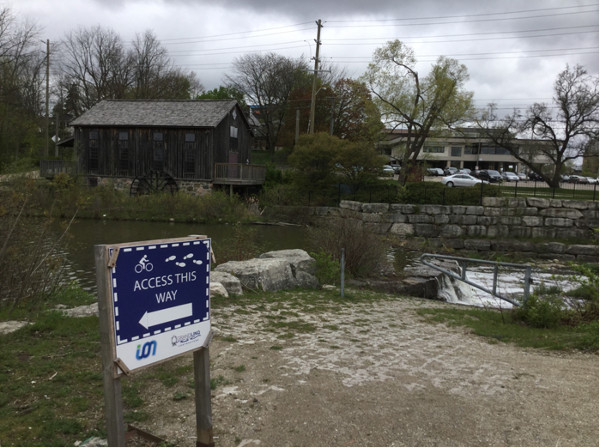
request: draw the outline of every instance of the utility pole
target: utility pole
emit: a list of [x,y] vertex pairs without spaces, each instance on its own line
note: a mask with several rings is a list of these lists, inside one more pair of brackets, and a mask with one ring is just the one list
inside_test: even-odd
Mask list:
[[45,138],[44,155],[46,158],[49,154],[48,144],[49,138],[49,74],[50,52],[50,42],[48,38],[46,41],[46,88],[45,111]]
[[322,26],[321,18],[317,22],[317,30],[316,49],[314,69],[314,74],[312,90],[311,103],[310,115],[309,122],[309,133],[314,134],[315,109],[316,97],[317,76],[319,68],[319,50],[321,42],[320,39],[320,33]]

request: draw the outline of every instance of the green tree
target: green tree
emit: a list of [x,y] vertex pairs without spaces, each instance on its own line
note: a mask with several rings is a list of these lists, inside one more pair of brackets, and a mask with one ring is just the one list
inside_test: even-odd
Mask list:
[[244,96],[244,93],[232,87],[222,86],[218,87],[209,91],[205,91],[198,95],[195,99],[207,99],[218,100],[233,99],[237,101],[244,110],[248,108],[247,107]]
[[[518,110],[503,118],[498,117],[494,104],[479,117],[479,126],[487,137],[497,145],[506,149],[516,158],[542,177],[550,187],[559,187],[560,177],[566,166],[576,160],[585,156],[590,150],[598,145],[598,109],[599,105],[598,78],[590,76],[582,66],[578,65],[571,70],[568,65],[557,77],[554,87],[553,105],[535,103],[523,114]],[[533,135],[532,141],[525,146],[516,139],[517,135]]]
[[429,74],[422,79],[415,68],[417,63],[413,50],[397,39],[376,50],[366,72],[361,78],[371,90],[375,104],[379,107],[384,122],[393,127],[407,129],[402,160],[402,168],[399,178],[400,183],[405,183],[409,172],[416,161],[425,141],[433,131],[454,126],[466,118],[472,109],[472,92],[466,91],[464,86],[469,77],[466,66],[451,58],[441,57],[433,65]]
[[308,188],[313,189],[326,188],[334,182],[335,176],[335,165],[338,158],[338,147],[340,140],[325,133],[319,133],[315,134],[305,134],[301,135],[298,142],[288,160],[291,166],[295,169],[294,180],[297,185],[301,188]]
[[299,187],[313,189],[326,189],[340,180],[352,186],[355,191],[376,179],[384,163],[384,158],[376,153],[372,143],[365,141],[354,141],[346,140],[324,133],[301,135],[298,142],[288,160],[295,171],[294,179]]

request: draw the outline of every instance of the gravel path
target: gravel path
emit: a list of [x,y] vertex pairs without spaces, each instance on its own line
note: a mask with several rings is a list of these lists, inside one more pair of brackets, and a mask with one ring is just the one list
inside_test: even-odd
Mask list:
[[[462,329],[426,323],[414,311],[420,307],[451,306],[417,299],[397,298],[308,313],[283,305],[239,307],[234,304],[213,312],[212,321],[216,336],[210,347],[212,379],[217,383],[212,400],[215,442],[217,446],[533,446],[598,446],[598,354],[560,353],[523,349],[504,344],[493,344]],[[145,397],[145,408],[152,416],[142,427],[176,445],[195,445],[195,412],[193,399],[176,401],[171,398],[178,392],[157,385]],[[187,356],[176,362],[190,363]]]

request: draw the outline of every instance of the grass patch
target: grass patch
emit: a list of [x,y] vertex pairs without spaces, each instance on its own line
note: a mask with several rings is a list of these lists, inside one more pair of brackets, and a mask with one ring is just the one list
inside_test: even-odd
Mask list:
[[527,347],[552,350],[575,350],[598,351],[598,323],[583,324],[576,326],[568,326],[564,325],[553,328],[534,328],[526,326],[512,318],[510,311],[503,311],[471,309],[439,308],[433,309],[425,308],[416,312],[430,322],[469,328],[473,334],[488,338],[491,343],[501,342],[512,343],[522,347]]

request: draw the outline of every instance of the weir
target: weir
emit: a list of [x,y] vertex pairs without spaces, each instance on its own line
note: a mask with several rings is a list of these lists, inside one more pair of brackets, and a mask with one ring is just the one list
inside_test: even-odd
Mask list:
[[[527,301],[530,292],[531,280],[531,265],[498,262],[476,259],[425,253],[419,257],[420,262],[425,265],[441,272],[447,276],[443,278],[442,283],[446,282],[447,277],[451,284],[444,284],[440,285],[440,292],[449,303],[464,303],[466,298],[471,295],[469,290],[456,285],[456,281],[472,286],[514,306],[519,306]],[[509,268],[514,271],[523,271],[523,291],[522,295],[523,299],[519,301],[500,292],[498,288],[498,276],[500,267]],[[486,285],[472,281],[467,276],[469,264],[480,266],[485,265],[493,267],[493,277],[491,289]],[[460,275],[436,264],[430,260],[450,260],[458,262],[460,268]]]

